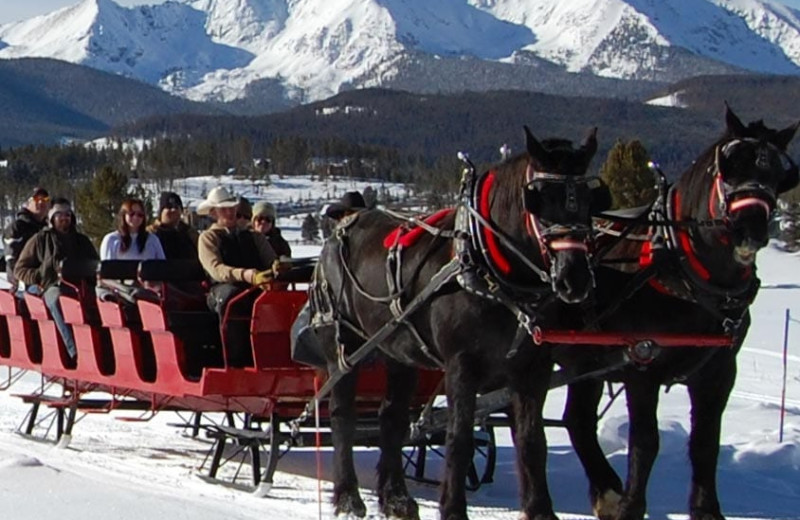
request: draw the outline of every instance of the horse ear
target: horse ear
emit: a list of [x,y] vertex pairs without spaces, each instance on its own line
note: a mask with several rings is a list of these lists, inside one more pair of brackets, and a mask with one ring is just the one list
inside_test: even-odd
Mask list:
[[786,150],[789,144],[794,137],[797,130],[800,126],[800,122],[799,122],[777,132],[776,136],[773,140],[773,144],[777,146],[782,150]]
[[590,157],[593,157],[597,150],[598,145],[596,136],[598,128],[597,127],[593,127],[587,136],[582,144],[582,148],[588,153]]
[[733,136],[740,137],[744,136],[746,132],[746,127],[736,115],[732,110],[729,105],[725,102],[726,111],[725,113],[725,117],[727,129],[729,134]]
[[546,156],[546,151],[539,142],[533,135],[527,125],[524,125],[524,129],[526,137],[526,147],[527,151],[532,157],[536,157],[540,160]]

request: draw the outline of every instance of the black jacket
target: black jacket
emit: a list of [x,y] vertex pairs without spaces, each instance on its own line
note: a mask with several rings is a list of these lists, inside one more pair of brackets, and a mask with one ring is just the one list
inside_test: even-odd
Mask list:
[[45,227],[47,223],[45,219],[38,221],[34,214],[26,208],[22,208],[16,215],[16,220],[6,228],[3,239],[5,251],[5,255],[7,278],[12,285],[16,285],[17,281],[13,274],[14,268],[23,248],[30,238]]
[[183,222],[179,222],[177,227],[168,226],[156,221],[153,225],[148,228],[148,231],[156,235],[161,243],[166,259],[198,259],[197,249],[198,233],[192,228]]
[[286,256],[287,257],[291,257],[291,248],[289,244],[282,236],[280,229],[273,226],[269,232],[265,234],[270,244],[278,257]]

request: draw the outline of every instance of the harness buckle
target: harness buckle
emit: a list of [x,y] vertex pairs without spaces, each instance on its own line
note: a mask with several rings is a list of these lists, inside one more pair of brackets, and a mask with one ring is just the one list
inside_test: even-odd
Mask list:
[[517,314],[517,318],[520,325],[528,331],[529,335],[533,335],[533,329],[532,325],[535,320],[531,318],[531,316],[521,310]]
[[498,291],[500,287],[497,282],[490,274],[486,273],[483,278],[487,285],[489,292],[494,293]]
[[725,332],[729,334],[735,334],[741,326],[742,322],[742,318],[735,320],[727,317],[722,320],[722,325]]

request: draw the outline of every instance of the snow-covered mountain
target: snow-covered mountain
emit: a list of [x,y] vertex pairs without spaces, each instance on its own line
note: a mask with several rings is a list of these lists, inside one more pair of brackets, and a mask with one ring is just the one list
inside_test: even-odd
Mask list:
[[774,1],[758,0],[176,0],[159,5],[124,8],[109,0],[85,0],[73,6],[25,21],[0,26],[0,58],[37,56],[61,59],[133,77],[193,99],[225,101],[245,97],[249,86],[262,79],[280,83],[286,95],[300,101],[317,100],[347,88],[388,84],[403,70],[402,63],[421,55],[450,58],[462,56],[528,66],[531,54],[550,61],[571,72],[587,72],[611,78],[671,80],[703,72],[718,71],[720,66],[765,73],[800,74],[800,13]]

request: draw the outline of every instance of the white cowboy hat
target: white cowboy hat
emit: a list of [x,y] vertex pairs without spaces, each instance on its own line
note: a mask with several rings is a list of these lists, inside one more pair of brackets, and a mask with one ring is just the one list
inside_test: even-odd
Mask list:
[[206,199],[199,204],[197,208],[197,215],[208,215],[212,208],[228,208],[237,206],[240,203],[238,197],[232,194],[225,188],[221,186],[219,186],[210,190]]

